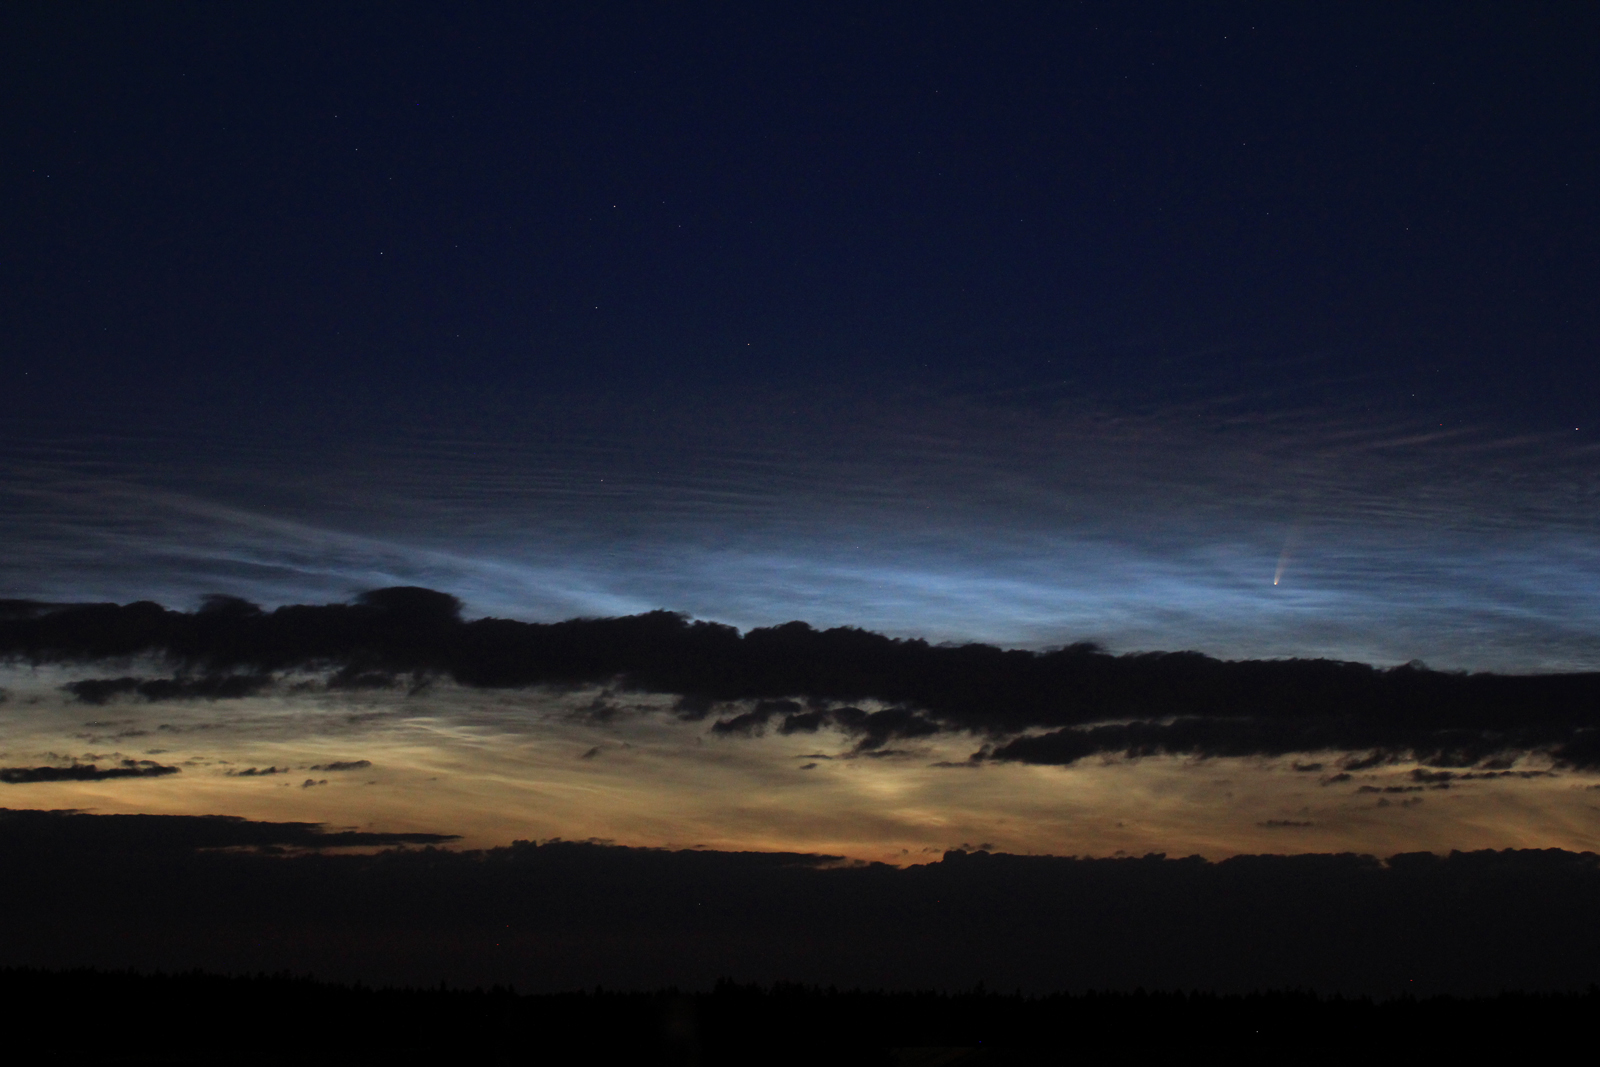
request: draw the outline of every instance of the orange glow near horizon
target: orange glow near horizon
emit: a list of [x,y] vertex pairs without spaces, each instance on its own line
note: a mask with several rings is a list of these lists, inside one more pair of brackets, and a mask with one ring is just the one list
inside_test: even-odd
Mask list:
[[[849,739],[826,731],[812,735],[721,736],[670,714],[671,698],[585,691],[483,691],[439,684],[413,696],[397,689],[350,694],[311,688],[243,700],[84,705],[60,693],[61,671],[12,668],[0,743],[7,767],[147,759],[182,768],[168,777],[0,786],[0,807],[175,814],[218,814],[384,831],[460,833],[459,847],[492,847],[520,839],[600,839],[633,846],[808,852],[899,864],[923,862],[955,847],[1060,855],[1197,854],[1216,859],[1243,853],[1357,852],[1384,855],[1407,851],[1524,847],[1600,850],[1592,777],[1558,772],[1530,758],[1517,777],[1457,782],[1446,790],[1417,785],[1408,766],[1378,767],[1332,783],[1332,758],[1298,758],[1086,760],[1069,767],[967,762],[982,739],[951,734],[874,756],[852,755]],[[363,760],[370,766],[341,770],[310,769]]]

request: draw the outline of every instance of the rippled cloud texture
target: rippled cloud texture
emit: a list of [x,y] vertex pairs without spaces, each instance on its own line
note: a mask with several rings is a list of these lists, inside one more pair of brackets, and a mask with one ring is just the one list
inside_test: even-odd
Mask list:
[[937,640],[978,640],[1038,648],[1092,639],[1114,649],[1196,649],[1220,656],[1325,656],[1391,664],[1415,659],[1459,669],[1564,670],[1600,667],[1600,560],[1592,449],[1583,431],[1529,435],[1399,411],[1359,416],[1246,395],[1148,407],[1074,404],[1045,387],[1041,395],[836,403],[780,395],[714,410],[605,404],[493,414],[478,433],[410,428],[363,439],[164,435],[142,426],[119,449],[43,426],[12,446],[2,486],[8,553],[0,578],[13,595],[52,600],[151,598],[182,608],[210,593],[238,594],[268,605],[343,598],[365,588],[414,583],[453,591],[479,612],[537,620],[670,609],[750,628],[797,619]]

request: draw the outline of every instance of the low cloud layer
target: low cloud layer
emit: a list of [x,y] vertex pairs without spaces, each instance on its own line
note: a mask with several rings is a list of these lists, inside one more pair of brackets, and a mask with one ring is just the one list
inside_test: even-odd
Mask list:
[[0,848],[19,854],[38,848],[60,849],[64,855],[105,849],[160,854],[216,849],[266,848],[311,849],[354,847],[392,847],[402,845],[440,845],[457,839],[457,835],[433,833],[395,833],[349,830],[328,830],[322,824],[303,822],[267,822],[222,815],[90,814],[67,811],[0,810]]
[[62,782],[81,782],[117,779],[162,777],[180,773],[179,767],[162,765],[151,761],[125,759],[117,766],[102,768],[94,764],[75,764],[66,766],[0,767],[0,782],[13,785]]
[[89,679],[68,683],[64,688],[83,703],[102,706],[119,697],[134,694],[151,701],[189,699],[238,699],[254,695],[268,688],[272,682],[271,676],[235,674],[212,674],[195,677],[147,679],[132,677]]
[[157,655],[174,665],[174,678],[92,678],[66,687],[80,700],[94,704],[136,695],[148,699],[222,699],[262,692],[278,671],[333,671],[332,687],[420,686],[437,676],[482,689],[595,683],[679,696],[678,714],[687,720],[713,718],[712,732],[730,735],[809,733],[828,726],[854,737],[862,753],[948,731],[973,733],[983,744],[973,759],[1065,765],[1095,755],[1251,756],[1323,751],[1362,753],[1366,761],[1414,760],[1440,767],[1498,766],[1526,752],[1545,751],[1559,764],[1586,770],[1600,767],[1600,674],[1511,675],[1440,672],[1415,664],[1388,669],[1330,660],[1222,661],[1194,652],[1111,655],[1089,644],[1040,653],[982,645],[938,646],[845,627],[819,631],[799,622],[745,632],[667,612],[542,624],[496,619],[463,620],[454,596],[405,586],[366,593],[350,604],[288,606],[267,612],[236,598],[214,597],[193,614],[153,605],[57,605],[13,601],[0,604],[0,653],[28,660],[89,662]]

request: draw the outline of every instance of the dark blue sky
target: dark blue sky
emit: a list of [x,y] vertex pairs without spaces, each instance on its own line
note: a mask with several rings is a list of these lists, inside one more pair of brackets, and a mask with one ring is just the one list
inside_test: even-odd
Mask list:
[[[1093,636],[1123,647],[1184,644],[1226,654],[1330,653],[1496,666],[1600,665],[1596,492],[1586,440],[1596,399],[1600,18],[1593,6],[1544,4],[384,5],[12,4],[0,17],[0,368],[8,394],[4,492],[14,557],[0,577],[15,595],[189,598],[216,587],[272,601],[410,579],[452,588],[478,608],[527,617],[667,606],[750,625],[799,616],[911,632],[1045,644]],[[1294,558],[1299,589],[1254,585]]]

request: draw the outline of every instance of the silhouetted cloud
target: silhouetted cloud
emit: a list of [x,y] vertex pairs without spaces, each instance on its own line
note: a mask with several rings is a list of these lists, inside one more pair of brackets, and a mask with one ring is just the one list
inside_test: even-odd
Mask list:
[[112,679],[88,679],[66,684],[63,688],[83,702],[96,705],[104,705],[119,696],[136,691],[143,680],[132,676]]
[[373,766],[369,760],[362,759],[350,761],[336,761],[325,764],[312,765],[309,769],[315,771],[333,772],[354,770],[368,768]]
[[[785,716],[785,725],[801,714],[801,704],[792,700],[762,700],[752,710],[729,719],[716,721],[712,728],[714,733],[738,733],[751,734],[761,732],[771,719],[779,715]],[[827,713],[812,713],[821,716]],[[784,733],[793,732],[784,728]]]
[[777,728],[781,734],[812,733],[828,725],[858,738],[857,749],[864,752],[879,749],[893,739],[925,737],[938,733],[942,728],[938,722],[912,709],[897,707],[870,713],[853,706],[815,709],[802,712],[800,703],[792,700],[763,700],[753,710],[713,724],[712,731],[721,734],[739,733],[748,735],[762,732],[772,719],[783,716]]
[[86,704],[103,705],[120,696],[135,693],[151,701],[186,699],[237,699],[255,695],[269,687],[273,681],[270,675],[252,674],[210,674],[205,676],[149,679],[130,677],[82,680],[66,684],[62,687]]
[[0,599],[0,620],[21,619],[36,617],[46,612],[75,605],[61,604],[19,599]]
[[432,833],[390,833],[347,830],[327,831],[322,824],[299,822],[268,822],[221,815],[91,814],[69,811],[39,811],[0,808],[0,850],[47,848],[67,850],[134,849],[161,852],[213,849],[271,847],[306,849],[338,847],[391,847],[399,845],[436,845],[459,839],[457,835]]
[[[976,754],[973,759],[1007,760],[1039,764],[1069,765],[1092,755],[1113,755],[1131,759],[1159,755],[1185,755],[1205,757],[1276,755],[1322,750],[1355,750],[1362,754],[1342,761],[1342,771],[1362,770],[1409,758],[1437,767],[1473,767],[1505,754],[1544,749],[1568,765],[1586,768],[1597,766],[1594,755],[1579,748],[1589,716],[1575,716],[1583,726],[1556,717],[1498,729],[1432,728],[1354,713],[1338,717],[1255,718],[1240,716],[1221,718],[1184,717],[1171,722],[1136,722],[1061,729],[1047,733],[1020,737]],[[1347,780],[1341,775],[1329,780]]]
[[717,734],[804,733],[830,727],[852,736],[860,753],[945,731],[964,731],[989,739],[975,758],[1065,765],[1092,755],[1277,755],[1328,750],[1363,755],[1342,762],[1344,772],[1407,758],[1439,767],[1500,768],[1526,751],[1547,751],[1560,765],[1600,769],[1600,673],[1524,676],[1440,672],[1415,663],[1389,669],[1327,660],[1222,661],[1194,652],[1113,655],[1086,643],[1042,653],[981,645],[937,646],[846,628],[818,631],[799,621],[747,632],[662,611],[635,616],[538,624],[499,619],[463,620],[454,596],[405,586],[370,592],[347,604],[285,606],[268,613],[235,598],[213,598],[194,613],[172,612],[148,601],[125,605],[28,605],[0,612],[0,652],[34,661],[87,661],[144,654],[164,657],[179,669],[173,679],[106,678],[72,683],[68,689],[91,704],[134,692],[152,699],[241,696],[271,685],[272,671],[331,669],[333,687],[420,685],[438,675],[475,687],[588,684],[680,695],[674,711],[688,721],[728,709],[710,728]]
[[9,784],[29,784],[70,781],[95,781],[125,778],[161,777],[179,773],[179,767],[161,765],[149,760],[123,760],[121,765],[102,769],[95,764],[59,766],[15,767],[0,768],[0,781]]

